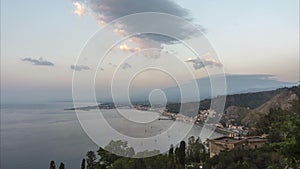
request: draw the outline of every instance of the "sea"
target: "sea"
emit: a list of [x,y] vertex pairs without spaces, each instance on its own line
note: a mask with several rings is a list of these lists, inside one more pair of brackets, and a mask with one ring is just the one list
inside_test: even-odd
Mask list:
[[[88,111],[76,112],[73,110],[64,110],[73,107],[73,102],[48,102],[36,104],[1,104],[1,140],[0,144],[1,150],[1,169],[36,169],[49,168],[50,161],[55,160],[57,167],[61,161],[68,168],[73,169],[80,168],[81,160],[85,158],[86,152],[91,150],[96,151],[99,146],[97,139],[93,139],[85,127],[82,127],[85,123],[78,119],[78,114],[88,114],[94,111]],[[135,123],[129,123],[127,119],[117,115],[116,110],[104,110],[102,112],[108,123],[101,121],[96,124],[110,124],[115,132],[126,135],[130,138],[154,137],[155,135],[166,134],[166,141],[158,137],[153,144],[158,145],[156,148],[162,151],[168,150],[169,143],[177,143],[179,137],[173,137],[174,133],[178,134],[180,131],[175,126],[174,130],[168,133],[168,129],[175,125],[181,129],[190,126],[187,122],[164,120],[157,120],[151,123],[149,122],[145,123],[144,128],[138,125],[134,126]],[[144,112],[139,115],[128,110],[124,111],[126,116],[137,122],[147,116],[149,120],[158,116],[153,112]],[[107,134],[107,130],[103,127],[95,128],[101,133],[101,138],[110,138],[111,135]],[[198,135],[201,130],[203,134],[202,128],[197,126],[192,126],[190,134]],[[86,123],[93,124],[96,118],[89,116],[90,118],[85,119]],[[222,134],[214,132],[208,137],[212,138],[222,136]],[[129,146],[136,147],[138,152],[141,146],[134,145],[129,142]],[[204,140],[208,138],[200,138]]]

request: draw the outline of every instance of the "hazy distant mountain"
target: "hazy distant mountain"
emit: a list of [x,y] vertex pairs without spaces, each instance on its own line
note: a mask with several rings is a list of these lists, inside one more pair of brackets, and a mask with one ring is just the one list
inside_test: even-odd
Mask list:
[[[226,90],[225,92],[215,88],[214,90],[215,94],[214,96],[223,95],[227,95],[244,93],[248,93],[264,91],[269,91],[274,90],[280,88],[294,86],[298,84],[298,82],[294,83],[289,82],[285,82],[274,79],[272,75],[225,75],[226,83]],[[178,86],[162,89],[166,96],[168,102],[198,102],[198,101],[211,98],[211,85],[209,76],[204,78],[196,79],[195,81],[191,81],[187,83],[180,86],[181,89],[186,97],[181,99],[181,94]],[[131,91],[130,98],[132,102],[148,102],[150,91],[146,89],[144,91],[138,90]],[[112,100],[106,93],[106,98],[104,93],[99,93],[99,97],[100,96],[104,98],[98,98],[98,102],[112,102]],[[196,82],[198,89],[200,98],[195,96],[195,92],[197,92],[194,86],[195,82]],[[214,77],[217,81],[222,79],[222,76],[216,75],[212,77]]]
[[[273,90],[284,87],[290,87],[296,85],[297,83],[286,82],[280,81],[273,79],[271,75],[226,75],[227,94],[247,93],[252,92],[268,91]],[[200,100],[206,99],[211,97],[211,85],[209,76],[204,78],[196,79],[199,89]],[[181,99],[179,89],[178,87],[171,87],[164,90],[169,102],[180,102]],[[191,82],[180,86],[182,90],[188,94],[192,96],[194,92],[193,83]],[[182,100],[189,101],[200,101],[196,98],[182,98]],[[217,95],[224,95],[224,93],[218,89],[214,89]],[[214,76],[217,79],[222,77],[218,76]]]

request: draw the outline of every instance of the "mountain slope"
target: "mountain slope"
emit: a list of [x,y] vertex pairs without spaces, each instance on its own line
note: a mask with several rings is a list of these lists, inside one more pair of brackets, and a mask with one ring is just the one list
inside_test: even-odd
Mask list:
[[[260,118],[261,116],[269,113],[270,109],[275,108],[280,108],[283,110],[288,110],[291,108],[294,101],[300,101],[299,99],[299,95],[295,92],[298,92],[299,90],[299,86],[298,89],[296,88],[283,89],[283,90],[268,101],[262,105],[250,111],[249,112],[242,120],[242,123],[247,124],[252,124]],[[295,89],[297,90],[292,90]]]
[[[226,121],[230,119],[234,119],[234,121],[240,124],[246,125],[250,125],[255,123],[262,115],[269,113],[270,109],[278,107],[285,110],[291,108],[293,101],[300,101],[300,86],[295,86],[290,88],[281,88],[276,90],[270,91],[251,93],[238,94],[230,95],[226,96],[225,111],[223,118]],[[168,111],[178,113],[181,107],[181,113],[186,115],[195,116],[195,112],[196,113],[201,110],[205,110],[210,108],[211,99],[207,99],[200,102],[190,102],[181,104],[179,103],[168,103],[167,106]],[[197,110],[197,106],[199,106],[199,110]],[[219,99],[218,98],[213,99]]]

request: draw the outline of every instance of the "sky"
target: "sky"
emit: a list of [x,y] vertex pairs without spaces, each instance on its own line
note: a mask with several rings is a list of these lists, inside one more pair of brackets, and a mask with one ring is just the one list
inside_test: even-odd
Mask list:
[[[150,1],[128,0],[93,0],[79,1],[63,0],[41,1],[31,0],[22,1],[14,0],[1,0],[1,100],[19,101],[36,100],[62,100],[71,98],[72,84],[72,78],[74,71],[81,78],[80,83],[82,88],[90,86],[85,84],[86,79],[97,71],[95,82],[99,88],[99,92],[108,90],[108,81],[112,80],[113,70],[119,68],[120,84],[142,68],[135,65],[164,65],[167,69],[178,77],[178,81],[186,82],[193,78],[207,77],[207,72],[202,63],[216,73],[223,72],[227,74],[253,75],[260,74],[267,74],[280,81],[295,82],[299,81],[299,0],[254,0],[250,1],[230,0],[199,0],[195,1],[187,0],[154,0]],[[203,30],[204,35],[199,37],[195,35],[185,41],[209,43],[208,48],[199,55],[195,55],[184,46],[172,43],[172,39],[159,36],[149,35],[145,37],[137,36],[123,40],[114,46],[102,65],[95,64],[97,61],[91,58],[99,50],[105,51],[101,47],[93,49],[84,57],[77,59],[89,39],[94,42],[100,41],[106,38],[110,41],[117,40],[149,25],[149,21],[145,20],[140,23],[116,23],[110,26],[104,26],[117,18],[136,12],[160,12],[172,14],[185,19]],[[149,85],[151,89],[157,87],[155,82],[151,85],[153,78],[158,78],[162,87],[172,86],[175,82],[162,73],[157,74],[148,72],[132,81],[134,86],[140,86]],[[191,32],[183,25],[175,25],[169,32],[178,35],[179,38],[183,38]],[[180,65],[184,62],[188,72],[192,70],[194,77],[190,77],[180,71],[176,64]],[[158,18],[150,21],[163,25],[165,20]],[[172,50],[179,59],[172,60]],[[156,50],[147,53],[146,48],[156,48]],[[123,63],[125,56],[131,56],[128,61]],[[149,59],[140,59],[139,53]],[[102,33],[94,33],[103,28]],[[103,33],[107,27],[107,32]],[[99,61],[99,56],[95,58]]]

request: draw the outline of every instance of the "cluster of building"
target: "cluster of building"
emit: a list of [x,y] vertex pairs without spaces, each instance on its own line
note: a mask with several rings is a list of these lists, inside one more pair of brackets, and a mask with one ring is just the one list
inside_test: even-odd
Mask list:
[[212,139],[209,141],[210,157],[211,158],[223,151],[228,151],[236,149],[239,150],[250,149],[254,149],[262,147],[263,145],[267,143],[268,139],[267,141],[266,135],[264,135],[262,136],[241,137],[237,137],[225,136],[213,139]]
[[243,135],[247,135],[249,130],[248,127],[247,127],[240,125],[236,125],[228,124],[226,128],[230,131],[231,131],[234,136]]
[[[221,129],[223,131],[227,131],[225,132],[229,135],[209,140],[210,157],[212,158],[213,156],[217,155],[221,152],[224,151],[228,151],[236,149],[240,150],[249,149],[254,149],[262,147],[262,146],[268,142],[267,137],[267,135],[257,136],[245,137],[248,133],[248,128],[242,125],[234,125],[228,121],[224,124],[219,123],[215,124],[207,124],[209,125],[213,125],[217,127],[217,129]],[[214,118],[218,116],[218,115],[215,111],[211,110],[202,110],[204,111],[200,111],[198,115],[194,118],[194,123],[197,124],[203,124],[208,121],[206,120],[209,118]]]
[[[268,142],[266,135],[260,136],[242,137],[247,135],[248,130],[247,127],[240,125],[234,125],[227,121],[225,125],[220,123],[216,124],[207,124],[210,125],[215,125],[219,129],[226,132],[228,135],[209,140],[209,144],[210,156],[211,158],[223,151],[228,151],[236,149],[239,150],[260,148],[261,147]],[[161,111],[162,115],[161,120],[175,120],[187,122],[196,124],[200,125],[206,123],[209,118],[215,118],[222,115],[217,114],[214,110],[204,110],[200,111],[198,115],[194,117],[189,117],[181,114],[177,114],[169,112],[165,110]],[[148,107],[140,104],[137,108],[141,110],[149,109]]]
[[200,111],[196,117],[195,118],[195,123],[198,124],[202,124],[209,118],[213,118],[217,116],[216,112],[214,110],[208,109],[209,110],[204,110]]
[[218,114],[213,110],[203,110],[199,112],[199,113],[194,119],[195,124],[201,124],[199,125],[206,123],[207,125],[212,125],[223,131],[227,131],[225,132],[230,133],[234,136],[238,136],[240,135],[244,136],[248,134],[248,130],[250,130],[245,126],[241,125],[237,125],[229,120],[226,120],[226,123],[213,123],[209,124],[207,121],[208,118],[223,118],[222,114]]

